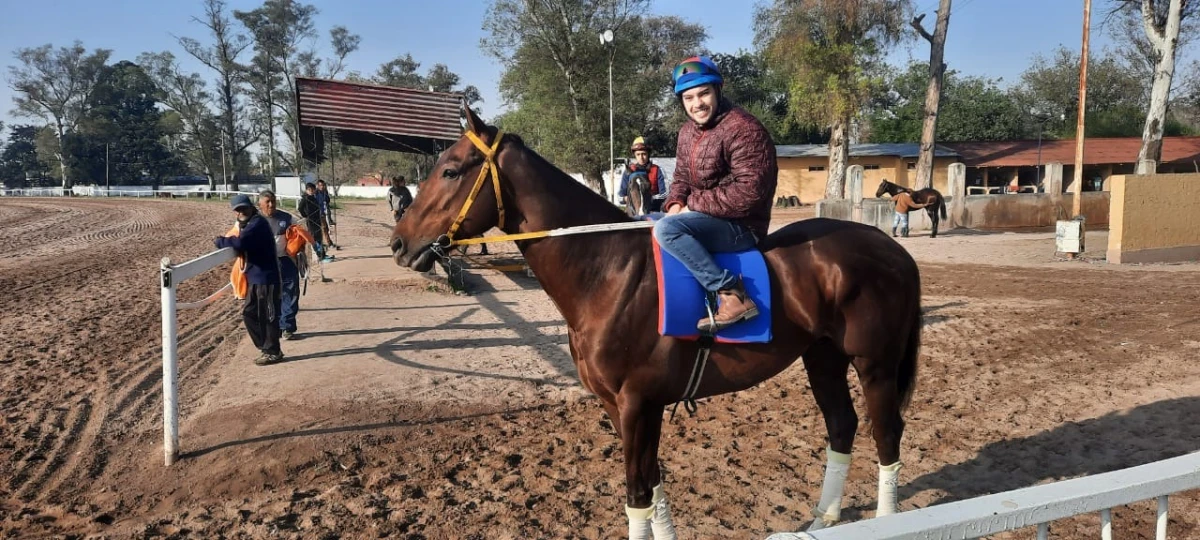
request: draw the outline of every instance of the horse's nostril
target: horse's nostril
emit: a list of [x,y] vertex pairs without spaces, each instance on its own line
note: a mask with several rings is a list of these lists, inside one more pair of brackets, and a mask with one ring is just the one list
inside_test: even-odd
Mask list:
[[404,246],[403,239],[399,237],[396,237],[392,239],[391,245],[391,249],[394,253],[398,253],[403,251]]

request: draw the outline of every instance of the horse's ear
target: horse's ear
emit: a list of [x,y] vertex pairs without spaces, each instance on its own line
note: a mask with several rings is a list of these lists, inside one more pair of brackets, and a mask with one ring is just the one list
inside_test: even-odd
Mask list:
[[487,129],[486,123],[476,115],[472,109],[464,104],[464,107],[466,111],[466,128],[475,134],[480,136],[484,135]]

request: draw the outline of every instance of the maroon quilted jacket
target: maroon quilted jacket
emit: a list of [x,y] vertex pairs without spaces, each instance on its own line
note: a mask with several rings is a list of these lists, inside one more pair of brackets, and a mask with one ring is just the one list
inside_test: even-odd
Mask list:
[[738,223],[752,230],[760,240],[766,237],[778,174],[775,147],[769,133],[754,116],[722,98],[717,117],[703,128],[689,121],[681,128],[678,138],[675,178],[663,207],[668,210],[672,204],[682,204],[693,210]]

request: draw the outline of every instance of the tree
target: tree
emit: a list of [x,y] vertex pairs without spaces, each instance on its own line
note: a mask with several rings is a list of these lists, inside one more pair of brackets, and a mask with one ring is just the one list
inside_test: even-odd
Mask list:
[[777,0],[756,10],[755,41],[773,67],[787,78],[792,112],[801,123],[811,122],[830,126],[828,179],[825,198],[844,199],[845,176],[848,159],[851,123],[875,93],[880,83],[879,73],[883,57],[889,48],[911,36],[903,31],[912,5],[908,0]]
[[[1148,91],[1144,82],[1120,57],[1110,52],[1096,58],[1090,58],[1088,68],[1088,90],[1085,128],[1087,136],[1136,136],[1140,131],[1138,118],[1144,118]],[[1022,73],[1020,82],[1013,92],[1024,111],[1047,116],[1046,130],[1051,138],[1073,138],[1077,123],[1078,105],[1079,54],[1061,46],[1049,58],[1039,55],[1034,57],[1031,67]]]
[[143,178],[155,179],[155,185],[165,176],[182,172],[183,163],[166,148],[162,113],[157,106],[159,92],[150,77],[137,65],[127,61],[122,61],[104,70],[89,100],[88,113],[81,121],[78,129],[66,138],[72,158],[71,165],[81,178],[89,178],[98,183],[109,177],[118,185],[140,185]]
[[[39,131],[38,126],[28,125],[17,125],[10,128],[8,136],[8,141],[0,155],[0,181],[10,188],[25,187],[40,187],[43,179],[47,177],[49,172],[43,163],[39,160],[36,143]],[[35,186],[29,186],[28,178],[33,180]]]
[[228,153],[234,172],[232,179],[227,179],[232,190],[236,190],[239,178],[247,173],[248,161],[244,157],[245,150],[256,142],[258,134],[246,120],[246,113],[240,99],[244,91],[242,84],[242,69],[238,58],[250,45],[250,39],[236,31],[226,13],[224,0],[204,0],[204,18],[192,19],[207,29],[213,41],[208,47],[191,38],[179,38],[180,44],[187,52],[217,74],[216,87],[222,134],[221,140],[222,154]]
[[166,108],[178,115],[181,136],[176,152],[187,160],[191,169],[202,172],[208,178],[210,190],[216,187],[215,174],[220,168],[220,143],[221,137],[218,117],[214,116],[209,106],[213,96],[206,90],[204,79],[198,74],[184,72],[171,52],[145,53],[136,58],[138,63],[160,92],[159,99]]
[[[504,63],[499,91],[513,109],[495,121],[506,129],[520,133],[532,147],[563,169],[580,172],[595,191],[605,194],[601,173],[609,168],[609,64],[613,64],[613,115],[617,148],[624,148],[633,138],[657,126],[678,109],[669,91],[670,69],[681,59],[696,53],[705,36],[703,28],[676,17],[647,17],[649,0],[493,0],[483,26],[490,34],[480,42],[483,49]],[[598,35],[611,29],[614,42],[602,45]]]
[[810,143],[827,144],[828,140],[820,126],[813,124],[804,125],[797,122],[790,110],[790,98],[784,81],[769,69],[763,55],[750,52],[740,52],[735,55],[718,53],[711,56],[721,72],[724,80],[722,95],[744,108],[758,118],[768,130],[776,144],[803,144]]
[[928,33],[922,25],[923,14],[914,18],[910,23],[921,37],[930,43],[931,49],[930,55],[928,85],[925,96],[924,113],[916,177],[916,189],[927,189],[932,185],[934,153],[939,108],[946,65],[943,61],[945,44],[952,0],[940,0],[934,34]]
[[1200,8],[1200,2],[1184,0],[1118,0],[1121,9],[1128,11],[1139,10],[1148,46],[1141,49],[1148,65],[1153,65],[1153,74],[1148,106],[1136,170],[1136,174],[1150,174],[1154,172],[1143,165],[1147,159],[1157,163],[1161,158],[1162,143],[1180,36],[1181,25],[1184,20],[1195,15]]
[[313,18],[318,13],[315,6],[288,0],[266,0],[261,7],[251,11],[234,11],[234,16],[244,25],[254,38],[256,55],[245,71],[253,99],[258,107],[258,113],[263,119],[271,178],[275,173],[274,114],[277,106],[288,121],[284,130],[291,142],[292,154],[284,159],[291,170],[299,173],[303,170],[301,145],[299,140],[298,117],[294,109],[294,81],[302,67],[300,55],[305,42],[315,39],[317,34]]
[[[89,55],[81,42],[77,41],[72,46],[55,49],[50,43],[39,47],[18,49],[14,55],[20,64],[16,66],[10,66],[10,85],[17,94],[14,99],[18,108],[13,113],[19,116],[41,119],[53,125],[61,149],[63,139],[69,131],[73,130],[86,111],[86,104],[101,71],[111,54],[111,50],[97,49]],[[56,155],[60,169],[63,188],[68,188],[72,185],[67,170],[67,158],[60,151]]]
[[[999,87],[998,81],[980,77],[964,76],[953,70],[947,70],[944,74],[938,117],[938,139],[945,141],[987,141],[1020,139],[1028,135],[1028,113],[1023,111],[1015,96]],[[928,64],[913,61],[904,71],[892,69],[887,77],[886,90],[877,96],[867,116],[868,139],[872,142],[910,142],[919,140],[923,133],[929,73]]]

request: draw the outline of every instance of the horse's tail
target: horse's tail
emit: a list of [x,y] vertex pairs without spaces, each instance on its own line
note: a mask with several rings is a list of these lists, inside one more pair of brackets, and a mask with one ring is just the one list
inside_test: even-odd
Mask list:
[[915,389],[922,328],[923,328],[923,315],[918,294],[918,300],[914,309],[914,315],[904,354],[898,367],[897,387],[900,400],[900,407],[901,411],[905,410],[910,402]]
[[948,219],[947,212],[947,206],[946,201],[944,197],[939,197],[939,204],[941,219]]

